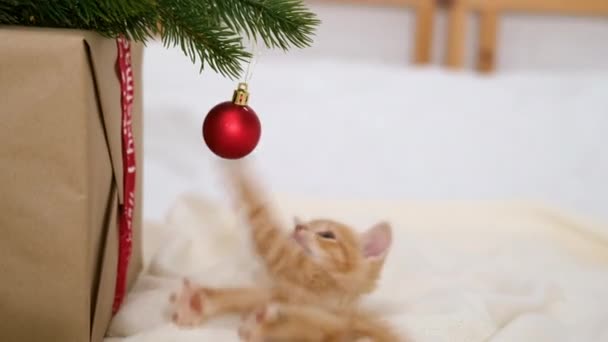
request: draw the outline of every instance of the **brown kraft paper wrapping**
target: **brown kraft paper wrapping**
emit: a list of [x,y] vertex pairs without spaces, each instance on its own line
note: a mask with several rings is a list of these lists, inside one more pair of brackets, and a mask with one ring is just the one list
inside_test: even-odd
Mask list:
[[[65,342],[101,341],[109,323],[114,295],[118,254],[118,207],[122,200],[121,104],[119,79],[116,72],[117,45],[115,40],[103,38],[93,33],[73,30],[0,27],[0,233],[0,341],[14,342],[58,341]],[[141,78],[142,46],[133,44],[131,49],[135,86],[133,117],[137,164],[136,201],[133,229],[133,250],[129,266],[128,283],[130,288],[141,267],[142,149],[142,95]]]

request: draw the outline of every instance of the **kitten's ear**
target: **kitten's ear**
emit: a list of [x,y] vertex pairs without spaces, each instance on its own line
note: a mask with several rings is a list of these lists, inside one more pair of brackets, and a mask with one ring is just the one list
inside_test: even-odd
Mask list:
[[380,222],[370,228],[362,234],[362,242],[363,254],[366,259],[381,259],[385,257],[391,247],[392,241],[392,229],[389,223],[385,222]]

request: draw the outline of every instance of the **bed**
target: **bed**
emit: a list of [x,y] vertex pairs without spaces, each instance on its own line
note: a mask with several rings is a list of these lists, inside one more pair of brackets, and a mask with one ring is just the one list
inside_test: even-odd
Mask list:
[[[529,342],[608,341],[608,198],[606,136],[608,129],[608,72],[584,72],[497,74],[490,78],[466,72],[447,71],[438,67],[408,67],[348,62],[330,58],[306,59],[267,56],[259,62],[251,87],[251,103],[263,121],[263,138],[252,159],[275,197],[276,208],[286,223],[293,214],[305,217],[330,216],[363,228],[377,219],[389,219],[395,228],[395,243],[379,290],[364,303],[392,322],[413,341]],[[144,216],[147,220],[144,239],[145,270],[110,327],[107,342],[212,341],[237,341],[234,319],[219,320],[193,330],[180,330],[167,321],[166,308],[169,293],[184,275],[211,285],[247,284],[259,267],[247,246],[245,230],[229,207],[211,154],[203,145],[199,129],[208,108],[230,96],[235,83],[210,74],[201,77],[180,52],[153,44],[146,50],[145,77]]]

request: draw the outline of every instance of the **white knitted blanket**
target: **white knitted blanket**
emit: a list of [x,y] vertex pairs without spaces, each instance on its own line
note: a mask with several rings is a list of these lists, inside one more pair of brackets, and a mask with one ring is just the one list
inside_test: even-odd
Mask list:
[[[286,222],[291,215],[307,217],[327,216],[343,220],[363,229],[377,219],[389,219],[395,227],[395,242],[386,266],[380,288],[364,303],[387,318],[414,342],[504,342],[608,341],[608,246],[603,237],[590,232],[603,230],[532,204],[516,203],[474,204],[332,201],[294,199],[278,195],[277,202]],[[148,267],[111,325],[109,342],[136,342],[237,341],[236,319],[221,319],[192,330],[179,329],[169,322],[166,311],[169,292],[175,288],[180,277],[187,276],[208,285],[244,285],[250,283],[259,265],[250,250],[247,231],[231,212],[193,196],[182,196],[169,212],[165,222],[148,224],[145,229],[144,253]]]

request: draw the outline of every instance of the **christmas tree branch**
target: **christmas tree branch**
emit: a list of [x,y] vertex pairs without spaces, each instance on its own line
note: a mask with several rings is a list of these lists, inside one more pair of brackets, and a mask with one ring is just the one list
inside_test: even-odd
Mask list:
[[[184,53],[190,57],[193,62],[201,61],[201,71],[207,63],[215,71],[225,75],[236,77],[242,72],[241,63],[247,60],[251,57],[250,53],[244,50],[242,46],[241,38],[237,36],[225,25],[214,19],[215,13],[209,13],[212,9],[202,1],[193,6],[187,0],[178,4],[171,0],[159,0],[159,12],[162,26],[161,37],[165,46],[173,46],[180,45]],[[175,5],[170,7],[166,2]]]
[[231,78],[237,78],[242,72],[242,63],[250,59],[251,55],[244,47],[243,36],[257,41],[260,37],[267,47],[286,50],[293,46],[300,48],[306,47],[312,44],[312,36],[319,22],[315,15],[306,8],[301,0],[99,0],[0,0],[0,24],[66,28],[93,30],[105,36],[114,38],[123,35],[134,41],[145,42],[159,34],[165,46],[172,47],[179,45],[183,52],[195,63],[201,63],[201,71],[207,65],[213,70]]
[[312,36],[319,21],[314,14],[309,11],[300,0],[215,0],[215,6],[222,15],[221,19],[235,31],[244,32],[248,38],[254,38],[261,37],[267,47],[274,48],[288,49],[290,45],[302,48],[312,44]]

